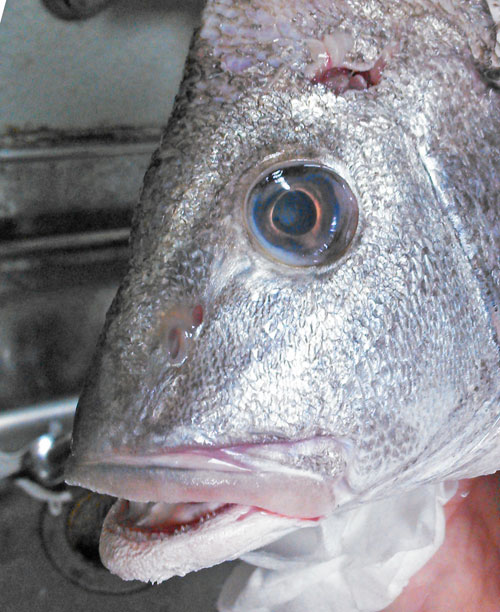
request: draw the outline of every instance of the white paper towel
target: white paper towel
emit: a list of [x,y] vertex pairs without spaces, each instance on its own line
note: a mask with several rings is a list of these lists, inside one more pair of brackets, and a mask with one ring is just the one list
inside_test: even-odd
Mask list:
[[364,504],[352,510],[337,513],[313,526],[300,529],[259,550],[248,553],[241,558],[246,562],[236,567],[225,584],[218,601],[219,612],[378,612],[394,601],[411,578],[430,558],[443,543],[445,531],[444,505],[455,493],[458,485],[449,482],[436,485],[427,485],[391,498]]

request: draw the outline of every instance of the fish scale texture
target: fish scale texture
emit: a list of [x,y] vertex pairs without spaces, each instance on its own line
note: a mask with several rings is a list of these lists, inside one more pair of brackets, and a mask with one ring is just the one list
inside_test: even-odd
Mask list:
[[[299,3],[221,2],[208,2],[202,28],[193,45],[175,110],[147,176],[134,225],[131,267],[109,315],[101,345],[78,410],[74,442],[75,456],[114,452],[153,453],[169,447],[198,444],[219,446],[324,435],[349,440],[345,458],[348,483],[360,494],[454,476],[471,476],[500,467],[494,448],[499,429],[498,315],[500,96],[480,79],[475,63],[489,67],[494,34],[491,17],[480,2],[459,2],[451,12],[434,3],[331,2]],[[347,255],[331,265],[295,270],[274,262],[253,246],[242,213],[246,192],[257,169],[298,157],[319,160],[343,176],[357,195],[360,215],[357,233]],[[318,38],[339,27],[350,30],[356,42],[352,58],[371,60],[395,37],[401,44],[375,89],[338,95],[306,80],[303,71],[310,60],[304,39]],[[204,304],[204,325],[184,364],[172,368],[158,334],[159,320],[174,304]],[[293,42],[288,47],[258,36],[262,28],[300,5],[303,13],[288,31],[278,23],[279,36]],[[315,468],[319,474],[329,470],[324,456]],[[237,38],[243,22],[248,43]]]
[[491,0],[491,14],[486,12],[482,3],[477,1],[429,0],[419,0],[411,2],[390,2],[378,0],[361,3],[357,0],[342,0],[335,2],[328,0],[290,0],[286,2],[263,0],[254,0],[250,2],[236,2],[229,0],[207,3],[201,35],[213,45],[213,55],[219,59],[223,68],[239,73],[259,65],[272,70],[283,65],[291,65],[302,71],[304,67],[304,40],[322,37],[337,27],[348,26],[355,19],[363,28],[360,32],[358,53],[363,52],[364,61],[376,59],[376,47],[389,42],[405,29],[404,24],[410,23],[415,16],[434,13],[455,23],[466,37],[476,59],[488,63],[493,63],[492,54],[495,33],[492,26],[497,14],[496,0]]

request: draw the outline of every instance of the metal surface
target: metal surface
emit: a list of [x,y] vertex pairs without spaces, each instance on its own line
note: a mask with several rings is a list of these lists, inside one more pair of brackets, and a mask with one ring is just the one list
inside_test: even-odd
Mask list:
[[[0,27],[0,83],[0,134],[51,129],[101,129],[106,126],[147,127],[164,125],[167,121],[180,80],[192,30],[197,20],[201,4],[200,0],[186,0],[180,3],[175,0],[118,0],[94,18],[83,21],[64,21],[53,15],[40,0],[8,0]],[[77,0],[67,0],[66,4],[74,8]],[[53,5],[63,3],[52,0]]]
[[78,393],[108,307],[127,266],[131,212],[139,195],[143,175],[160,135],[160,127],[147,129],[105,129],[89,131],[20,133],[0,138],[0,411],[27,404]]
[[0,238],[2,242],[0,257],[8,256],[12,241],[60,235],[122,229],[130,224],[131,210],[138,199],[144,173],[160,136],[160,128],[146,130],[131,130],[111,129],[88,132],[79,131],[64,133],[46,131],[38,133],[0,137]]
[[[67,432],[62,434],[57,430],[49,431],[36,438],[25,448],[14,453],[0,453],[0,476],[22,476],[50,488],[57,486],[63,482],[64,474],[64,463],[68,456],[70,448],[71,434]],[[6,464],[8,470],[3,469]]]
[[80,388],[108,307],[115,291],[117,282],[125,271],[127,247],[113,249],[101,248],[95,250],[70,252],[62,250],[12,258],[0,262],[0,412],[22,405],[78,393]]

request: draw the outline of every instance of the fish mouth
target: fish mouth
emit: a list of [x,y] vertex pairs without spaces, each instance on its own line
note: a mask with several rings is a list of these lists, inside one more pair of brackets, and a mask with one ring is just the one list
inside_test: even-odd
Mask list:
[[[246,552],[262,546],[298,528],[309,526],[332,511],[347,491],[343,476],[345,465],[343,456],[344,446],[338,439],[314,438],[297,442],[244,445],[221,448],[197,447],[169,449],[164,452],[140,456],[119,452],[107,455],[88,456],[82,461],[70,459],[66,475],[66,482],[118,497],[104,521],[100,542],[101,559],[106,567],[123,578],[157,582],[239,557]],[[329,457],[328,478],[318,472],[318,460]],[[296,467],[298,457],[302,467]]]

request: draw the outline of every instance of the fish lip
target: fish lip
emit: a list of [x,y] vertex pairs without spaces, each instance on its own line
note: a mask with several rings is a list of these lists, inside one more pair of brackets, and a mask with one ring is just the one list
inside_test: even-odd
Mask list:
[[[152,454],[134,455],[123,451],[111,454],[89,455],[80,460],[72,455],[67,463],[66,482],[120,498],[141,502],[209,502],[213,501],[261,508],[265,511],[292,518],[318,518],[329,514],[338,503],[337,496],[340,481],[344,479],[344,471],[339,465],[345,466],[343,458],[345,448],[340,438],[317,437],[291,442],[273,442],[265,444],[243,444],[226,447],[176,447]],[[338,454],[339,459],[336,471],[327,477],[278,460],[294,452],[306,455],[326,449]]]

